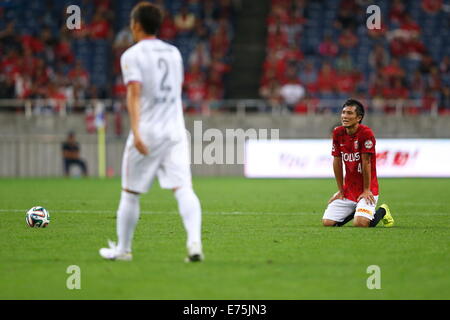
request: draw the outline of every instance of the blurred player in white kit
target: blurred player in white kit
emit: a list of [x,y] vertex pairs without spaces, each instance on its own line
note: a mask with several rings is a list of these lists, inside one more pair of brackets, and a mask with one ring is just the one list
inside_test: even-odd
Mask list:
[[177,48],[156,38],[156,34],[162,20],[162,13],[158,6],[142,1],[134,7],[131,13],[130,27],[136,44],[124,52],[121,58],[121,65],[124,81],[127,87],[127,103],[131,124],[131,131],[127,140],[122,163],[122,189],[120,202],[117,214],[117,227],[118,243],[109,242],[109,248],[100,248],[100,254],[103,258],[111,260],[132,260],[132,240],[140,212],[139,198],[141,193],[146,193],[157,176],[161,188],[173,190],[187,235],[187,262],[203,261],[201,237],[201,208],[199,200],[193,190],[192,185],[187,137],[183,115],[181,95],[183,79],[183,63],[181,55]]

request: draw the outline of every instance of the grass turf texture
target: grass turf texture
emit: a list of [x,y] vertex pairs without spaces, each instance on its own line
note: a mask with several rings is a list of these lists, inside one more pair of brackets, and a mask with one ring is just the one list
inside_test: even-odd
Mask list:
[[[388,202],[396,222],[395,228],[356,229],[349,224],[341,228],[325,228],[321,226],[321,218],[328,199],[335,190],[334,180],[249,180],[241,178],[198,178],[193,182],[203,206],[203,231],[206,262],[199,264],[185,264],[185,235],[175,201],[170,191],[159,189],[157,184],[141,200],[142,215],[135,234],[133,263],[103,261],[98,254],[98,249],[105,246],[108,238],[115,239],[115,217],[120,191],[120,180],[12,179],[0,179],[0,299],[450,299],[449,251],[450,217],[448,206],[449,179],[381,179],[381,202]],[[27,227],[24,219],[26,210],[35,205],[45,206],[51,214],[51,223],[47,229],[34,229]],[[381,290],[369,290],[366,285],[368,265],[378,265],[381,269]],[[81,290],[67,290],[68,265],[78,265],[81,269]]]

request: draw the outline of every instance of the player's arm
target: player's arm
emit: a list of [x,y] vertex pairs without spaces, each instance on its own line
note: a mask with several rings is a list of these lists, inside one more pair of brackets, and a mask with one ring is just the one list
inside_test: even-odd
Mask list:
[[127,84],[127,106],[130,118],[131,125],[131,129],[134,137],[134,145],[139,152],[144,155],[148,154],[148,148],[143,142],[140,135],[139,128],[140,106],[141,84],[140,82],[132,81]]
[[368,153],[362,153],[361,159],[363,182],[363,193],[358,197],[358,201],[363,198],[365,199],[367,203],[371,204],[375,204],[375,200],[373,195],[370,189],[371,181],[371,160],[372,154]]
[[338,156],[334,156],[333,161],[333,169],[338,190],[330,199],[328,202],[329,203],[337,199],[343,199],[344,195],[344,186],[343,169],[342,158]]

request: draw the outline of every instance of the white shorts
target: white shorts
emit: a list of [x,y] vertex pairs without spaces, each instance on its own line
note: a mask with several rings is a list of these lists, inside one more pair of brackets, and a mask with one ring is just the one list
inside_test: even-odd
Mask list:
[[374,196],[375,200],[375,204],[373,205],[367,204],[364,198],[357,202],[346,199],[341,200],[337,199],[330,203],[324,213],[323,219],[332,220],[337,222],[341,222],[348,216],[355,211],[355,217],[360,216],[372,220],[374,216],[375,212],[376,204],[378,200],[378,196]]
[[133,136],[130,134],[127,140],[123,156],[122,167],[122,188],[139,193],[147,193],[153,182],[156,175],[162,189],[170,189],[187,186],[192,186],[192,182],[190,166],[190,158],[187,137],[177,141],[166,140],[158,142],[150,142],[147,144],[149,151],[148,155],[141,155],[134,146]]

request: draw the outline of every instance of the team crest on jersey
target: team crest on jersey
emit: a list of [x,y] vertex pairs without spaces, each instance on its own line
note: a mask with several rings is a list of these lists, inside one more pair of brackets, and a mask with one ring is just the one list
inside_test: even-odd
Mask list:
[[358,140],[355,140],[354,143],[354,148],[356,151],[359,147],[359,145]]
[[366,140],[364,146],[365,144],[365,148],[370,149],[373,147],[373,142],[370,140]]

